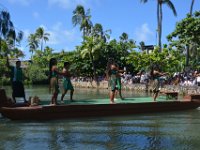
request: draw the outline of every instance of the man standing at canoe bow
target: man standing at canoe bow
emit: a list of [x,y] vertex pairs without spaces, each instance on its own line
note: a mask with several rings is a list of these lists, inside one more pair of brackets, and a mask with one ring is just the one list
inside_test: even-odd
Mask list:
[[21,61],[17,60],[19,61],[16,61],[16,66],[10,66],[8,58],[7,59],[7,66],[10,68],[11,72],[11,77],[12,93],[12,97],[15,103],[16,101],[16,97],[23,97],[25,104],[27,101],[25,95],[24,87],[23,82],[24,77],[23,72],[21,66]]

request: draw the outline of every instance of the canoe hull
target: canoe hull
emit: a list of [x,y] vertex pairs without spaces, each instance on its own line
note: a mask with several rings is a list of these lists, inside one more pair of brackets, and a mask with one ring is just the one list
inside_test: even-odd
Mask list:
[[143,113],[162,112],[173,111],[177,111],[190,109],[194,109],[200,106],[200,102],[190,101],[173,101],[169,102],[159,102],[137,103],[131,103],[109,104],[93,104],[87,105],[89,104],[83,105],[65,105],[49,106],[45,106],[23,107],[15,107],[17,108],[4,107],[0,108],[0,111],[3,116],[12,120],[45,120],[66,119],[78,118],[89,117],[112,116],[127,115],[131,115]]

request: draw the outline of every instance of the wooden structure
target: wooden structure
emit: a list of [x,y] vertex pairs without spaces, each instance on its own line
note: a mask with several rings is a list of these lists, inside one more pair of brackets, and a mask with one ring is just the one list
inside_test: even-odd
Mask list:
[[[70,119],[88,117],[114,116],[127,115],[132,115],[144,113],[162,112],[175,111],[194,109],[200,106],[200,101],[198,100],[193,99],[181,100],[183,101],[177,100],[174,101],[170,100],[166,101],[161,101],[153,102],[153,100],[147,102],[143,101],[143,102],[139,101],[138,102],[136,98],[131,99],[131,100],[136,102],[128,102],[124,101],[116,102],[116,104],[109,104],[109,99],[105,99],[106,103],[107,104],[103,103],[96,104],[92,102],[92,100],[89,101],[92,103],[81,102],[83,103],[72,103],[53,106],[49,105],[42,105],[30,107],[25,104],[20,106],[15,104],[15,105],[6,106],[2,105],[1,104],[0,111],[0,112],[3,116],[12,120],[42,120],[65,119]],[[2,100],[2,96],[0,94],[0,101]]]

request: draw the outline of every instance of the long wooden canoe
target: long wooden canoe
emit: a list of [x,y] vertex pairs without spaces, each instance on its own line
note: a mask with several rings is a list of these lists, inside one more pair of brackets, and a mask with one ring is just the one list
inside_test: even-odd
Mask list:
[[12,120],[43,120],[64,119],[75,118],[90,117],[109,116],[128,115],[132,115],[142,113],[163,112],[172,111],[185,110],[190,109],[194,109],[200,106],[200,102],[190,101],[162,101],[160,102],[151,102],[131,103],[127,103],[105,104],[68,104],[52,106],[50,105],[41,106],[27,107],[4,107],[0,108],[0,113],[1,111],[2,116],[6,117]]
[[153,102],[153,98],[149,97],[126,98],[125,100],[116,100],[116,104],[109,104],[109,98],[103,99],[94,99],[78,100],[73,102],[69,102],[64,104],[54,106],[50,105],[46,105],[51,101],[46,101],[45,100],[46,104],[42,104],[38,106],[27,106],[27,104],[20,104],[8,105],[5,90],[1,89],[0,92],[0,112],[3,116],[12,120],[42,120],[65,119],[74,118],[93,117],[108,116],[131,115],[145,113],[160,112],[175,111],[191,109],[194,109],[200,106],[200,95],[191,95],[182,100],[166,100],[166,97],[157,98],[157,102]]

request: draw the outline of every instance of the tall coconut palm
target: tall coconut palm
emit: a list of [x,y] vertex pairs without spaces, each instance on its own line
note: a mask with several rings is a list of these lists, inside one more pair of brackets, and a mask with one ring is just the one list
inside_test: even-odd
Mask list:
[[100,38],[104,40],[105,43],[107,40],[108,38],[109,40],[110,36],[111,30],[105,30],[104,32],[103,27],[100,23],[97,23],[92,27],[91,36],[94,36],[94,38]]
[[120,50],[119,48],[121,57],[120,60],[121,60],[123,65],[126,65],[125,62],[127,56],[128,50],[128,38],[129,38],[127,33],[123,32],[121,36],[119,37],[120,41],[119,43],[120,47]]
[[[19,44],[23,37],[23,33],[24,32],[20,31],[17,33],[16,34],[15,28],[11,20],[9,12],[3,10],[3,11],[0,12],[0,44],[2,39],[6,42],[8,46],[8,50],[7,49],[6,53],[9,53],[9,49],[13,49],[14,52],[14,50],[16,45],[16,41]],[[1,43],[0,45],[0,53],[1,51]]]
[[15,30],[11,29],[7,34],[6,38],[4,39],[8,45],[9,48],[13,47],[14,45],[15,47],[15,42],[16,34]]
[[49,40],[49,38],[47,38],[51,35],[49,33],[45,33],[44,28],[40,27],[36,30],[35,36],[36,34],[36,36],[40,41],[41,51],[43,51],[43,43]]
[[33,53],[38,47],[38,42],[39,42],[35,34],[30,34],[28,37],[28,42],[29,50],[31,53],[31,60],[32,58]]
[[125,42],[128,40],[128,34],[124,32],[123,32],[121,36],[119,37],[120,39],[120,41]]
[[102,24],[96,23],[93,28],[93,34],[95,37],[99,37],[103,38],[103,26],[101,25]]
[[8,33],[12,30],[10,29],[14,30],[14,26],[10,18],[10,16],[9,12],[8,12],[4,10],[3,9],[0,13],[0,53],[1,51],[1,41],[2,39],[6,39],[8,35]]
[[19,31],[16,38],[16,42],[20,43],[23,38],[24,33],[21,31]]
[[[21,41],[23,38],[23,32],[21,31],[20,30],[17,34],[14,29],[11,29],[8,33],[6,39],[5,40],[9,47],[9,49],[12,49],[16,47],[14,46],[19,46]],[[19,45],[16,45],[17,44]]]
[[91,17],[89,8],[86,13],[85,10],[83,6],[81,5],[77,5],[76,9],[73,11],[72,22],[74,26],[80,25],[80,31],[83,31],[83,39],[86,35],[87,36],[90,34],[92,26],[92,23],[90,19]]
[[[161,52],[162,46],[161,38],[162,36],[162,20],[163,16],[162,5],[164,4],[168,6],[173,12],[174,15],[177,16],[177,13],[175,8],[172,2],[170,1],[172,0],[157,0],[157,22],[158,38],[158,45],[160,49]],[[144,3],[148,2],[148,0],[139,0]]]

